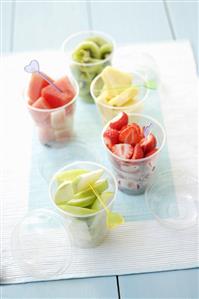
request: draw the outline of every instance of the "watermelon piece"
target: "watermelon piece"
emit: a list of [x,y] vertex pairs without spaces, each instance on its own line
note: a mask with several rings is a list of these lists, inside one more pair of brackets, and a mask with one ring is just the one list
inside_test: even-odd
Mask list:
[[54,131],[55,139],[57,142],[63,142],[69,139],[70,139],[71,135],[72,137],[72,132],[70,130],[66,129],[62,129],[60,130],[56,130]]
[[42,109],[50,109],[52,108],[46,100],[45,98],[41,97],[37,99],[32,105],[32,107]]
[[[28,88],[28,93],[29,101],[30,103],[34,103],[41,95],[41,90],[50,84],[45,80],[37,73],[33,73],[31,76],[31,77]],[[44,76],[47,76],[48,80],[53,81],[51,78],[46,75]]]
[[40,97],[39,99],[32,104],[32,107],[42,109],[41,111],[39,110],[35,110],[30,107],[29,106],[29,111],[32,117],[36,123],[40,126],[40,125],[45,126],[50,126],[50,112],[47,112],[46,109],[50,109],[49,105],[44,98]]
[[48,127],[39,127],[39,138],[41,143],[46,144],[49,142],[55,141],[54,140],[55,136],[54,133],[53,129],[52,129]]
[[53,86],[49,85],[42,89],[42,98],[43,96],[52,108],[57,108],[62,106],[68,103],[74,98],[75,94],[75,90],[68,78],[65,76],[58,80],[53,83],[62,91],[62,93],[56,90]]

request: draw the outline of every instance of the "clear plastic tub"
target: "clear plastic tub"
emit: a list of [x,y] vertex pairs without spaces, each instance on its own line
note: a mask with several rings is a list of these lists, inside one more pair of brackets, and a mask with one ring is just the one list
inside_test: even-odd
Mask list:
[[134,72],[132,74],[132,84],[138,87],[138,91],[137,100],[133,105],[125,106],[118,107],[109,105],[103,102],[98,100],[98,96],[99,96],[104,86],[104,84],[100,73],[93,81],[91,85],[91,94],[95,102],[102,120],[102,122],[104,125],[113,118],[120,112],[124,112],[129,113],[131,112],[138,113],[142,112],[144,108],[144,103],[147,99],[149,95],[149,90],[145,86],[147,82],[141,74]]
[[71,82],[75,89],[76,93],[73,99],[68,103],[58,108],[52,109],[42,109],[36,108],[28,104],[28,100],[27,91],[25,91],[24,95],[27,106],[28,109],[38,129],[38,134],[40,142],[45,145],[51,147],[59,147],[64,145],[74,135],[73,128],[74,120],[74,116],[76,104],[77,96],[78,98],[79,88],[77,82],[73,78],[69,77]]
[[[90,85],[93,79],[107,66],[111,64],[112,59],[115,46],[114,40],[108,35],[102,32],[94,31],[83,31],[75,34],[70,35],[64,42],[62,46],[63,51],[68,55],[70,68],[72,73],[76,79],[79,85],[80,90],[79,94],[81,98],[87,102],[93,102],[92,96],[90,94]],[[94,63],[81,63],[77,62],[72,59],[72,53],[77,46],[88,38],[92,37],[97,36],[104,38],[108,42],[112,44],[113,50],[111,54],[106,58],[102,60],[98,61]]]
[[66,224],[71,234],[73,240],[73,244],[78,247],[82,248],[86,248],[95,247],[102,243],[106,236],[109,231],[106,224],[106,214],[104,209],[90,215],[84,215],[78,216],[65,211],[60,208],[55,204],[54,200],[54,196],[57,188],[57,184],[55,178],[57,174],[65,170],[84,169],[92,171],[101,168],[105,171],[101,178],[107,178],[109,183],[109,188],[106,190],[113,192],[114,194],[107,205],[107,206],[111,211],[117,194],[118,186],[115,178],[110,171],[103,166],[99,164],[85,161],[85,162],[79,161],[81,162],[75,162],[64,167],[57,172],[53,177],[49,185],[49,192],[50,198],[54,206],[60,215],[66,220]]
[[105,126],[102,132],[102,140],[112,166],[115,175],[118,182],[118,186],[120,190],[128,194],[138,195],[144,193],[146,189],[150,184],[154,176],[155,171],[157,166],[157,161],[164,146],[166,138],[166,134],[164,129],[160,123],[154,119],[148,116],[140,114],[132,113],[128,113],[129,123],[137,123],[141,126],[147,126],[152,122],[152,132],[157,140],[157,145],[158,149],[155,153],[148,157],[140,159],[134,160],[127,159],[123,159],[117,156],[109,150],[104,142],[103,135],[105,131],[108,127],[109,123]]

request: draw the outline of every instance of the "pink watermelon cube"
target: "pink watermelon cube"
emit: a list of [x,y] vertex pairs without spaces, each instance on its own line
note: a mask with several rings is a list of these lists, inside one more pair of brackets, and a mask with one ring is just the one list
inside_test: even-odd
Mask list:
[[54,130],[48,127],[39,127],[39,138],[41,142],[41,143],[46,144],[50,142],[54,141],[55,137],[54,132]]
[[[42,89],[49,85],[49,83],[45,80],[37,73],[33,73],[31,76],[31,77],[28,88],[28,93],[29,101],[30,103],[34,103],[39,97],[40,99]],[[53,81],[51,78],[46,75],[44,76],[47,76],[48,80]]]
[[68,103],[73,99],[75,95],[75,91],[74,88],[68,78],[66,76],[54,82],[54,83],[62,92],[57,91],[53,86],[49,85],[42,89],[42,98],[43,96],[52,108],[57,108],[67,104]]
[[39,99],[32,104],[32,107],[41,109],[43,110],[39,111],[29,108],[30,114],[31,112],[32,117],[39,127],[40,126],[50,126],[50,112],[49,112],[44,109],[50,109],[49,105],[44,98],[40,97]]

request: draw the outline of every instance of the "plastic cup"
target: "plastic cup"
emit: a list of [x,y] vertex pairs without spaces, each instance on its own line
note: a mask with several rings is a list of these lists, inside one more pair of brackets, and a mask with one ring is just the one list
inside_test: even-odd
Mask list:
[[132,112],[139,113],[143,111],[144,107],[144,103],[147,99],[149,95],[149,91],[150,90],[145,87],[146,82],[147,82],[145,78],[141,75],[139,73],[133,72],[132,75],[132,84],[138,87],[138,91],[137,100],[133,105],[117,107],[115,106],[111,106],[102,101],[97,100],[99,95],[100,95],[102,90],[104,86],[103,80],[100,73],[95,79],[94,79],[91,85],[91,94],[95,102],[102,120],[102,122],[104,125],[109,121],[115,117],[119,112],[124,112],[128,113]]
[[134,122],[139,124],[141,126],[147,126],[152,122],[152,132],[157,140],[157,144],[158,150],[152,155],[148,157],[140,159],[134,160],[127,159],[123,159],[117,156],[108,149],[104,142],[103,135],[105,131],[108,127],[109,123],[105,126],[102,132],[102,141],[107,153],[117,180],[119,189],[125,193],[134,195],[143,194],[147,188],[151,183],[154,177],[155,172],[157,168],[157,162],[160,156],[160,154],[164,146],[166,138],[166,134],[164,129],[160,123],[156,120],[148,116],[140,114],[133,113],[129,113],[129,124]]
[[59,170],[53,177],[50,182],[49,187],[49,195],[52,202],[54,206],[60,215],[65,219],[67,227],[69,230],[72,237],[73,242],[76,247],[84,248],[88,248],[95,247],[102,243],[109,231],[106,224],[106,214],[104,209],[90,215],[84,215],[78,216],[65,211],[61,209],[56,205],[54,201],[54,197],[56,190],[57,186],[55,178],[56,174],[57,174],[65,170],[80,169],[86,169],[91,171],[100,168],[104,169],[104,173],[102,178],[107,178],[109,182],[109,187],[108,191],[114,192],[114,196],[106,206],[111,210],[112,210],[114,202],[115,201],[118,189],[117,183],[115,178],[111,172],[103,166],[99,164],[85,161],[85,162],[79,161],[81,162],[75,162],[68,165]]
[[[114,40],[108,35],[104,33],[96,31],[84,31],[74,34],[70,35],[64,42],[62,46],[63,51],[68,54],[70,68],[72,73],[78,82],[80,91],[79,94],[80,97],[87,102],[93,102],[93,99],[90,93],[90,85],[92,81],[106,66],[110,65],[112,60],[115,44]],[[77,46],[88,38],[94,36],[99,36],[105,39],[106,41],[111,43],[113,47],[112,53],[105,59],[94,63],[81,63],[77,62],[72,59],[72,53]]]
[[38,134],[40,142],[45,145],[51,147],[59,147],[65,145],[70,138],[74,136],[73,124],[74,126],[74,116],[76,104],[76,100],[78,96],[79,90],[77,82],[74,79],[70,77],[70,80],[73,85],[75,89],[76,93],[73,99],[68,103],[58,108],[52,109],[42,109],[36,108],[28,104],[28,100],[27,91],[25,91],[25,98],[27,105],[27,107],[38,129]]

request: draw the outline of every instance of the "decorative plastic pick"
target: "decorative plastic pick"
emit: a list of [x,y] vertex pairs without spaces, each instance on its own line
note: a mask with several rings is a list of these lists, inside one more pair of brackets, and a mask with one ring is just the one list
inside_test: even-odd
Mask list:
[[144,125],[144,130],[143,128],[145,138],[147,138],[147,136],[151,133],[152,123],[149,124],[149,125],[145,127]]
[[37,73],[46,81],[52,86],[59,92],[62,93],[62,90],[60,89],[50,80],[49,79],[45,74],[40,71],[39,62],[36,60],[31,60],[29,64],[24,67],[24,70],[29,73]]
[[158,88],[157,83],[155,80],[148,80],[145,84],[144,86],[149,89],[150,89],[154,90]]
[[120,213],[111,212],[104,203],[102,199],[101,198],[90,184],[89,185],[90,187],[93,192],[97,198],[100,202],[104,209],[106,213],[106,223],[108,228],[111,229],[115,228],[120,225],[123,224],[124,224],[125,221],[122,215],[118,214]]

